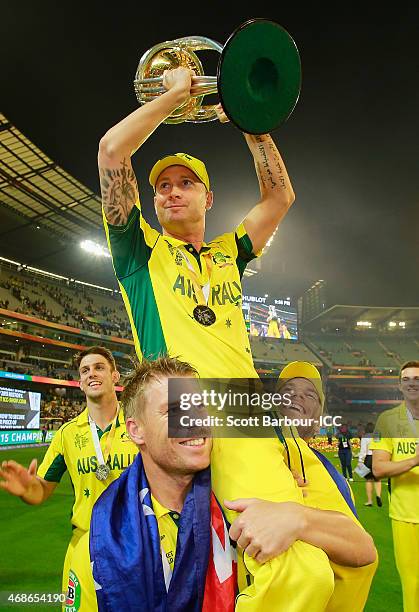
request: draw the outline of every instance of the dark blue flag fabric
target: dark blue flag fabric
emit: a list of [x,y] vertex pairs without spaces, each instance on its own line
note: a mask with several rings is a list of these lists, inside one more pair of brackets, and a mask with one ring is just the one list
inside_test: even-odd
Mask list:
[[219,541],[212,525],[215,519],[224,520],[219,506],[212,499],[209,468],[196,474],[191,489],[186,498],[180,517],[173,575],[169,575],[170,570],[163,564],[157,520],[153,510],[150,492],[140,452],[131,466],[105,490],[93,508],[90,532],[90,551],[99,612],[132,612],[142,610],[149,612],[200,612],[210,591],[213,595],[221,588],[229,609],[234,610],[235,581],[235,570],[229,541],[223,541],[222,551],[230,561],[231,572],[224,573],[220,580],[216,573],[209,571],[207,580],[207,569],[214,567],[213,557],[214,537],[219,552]]

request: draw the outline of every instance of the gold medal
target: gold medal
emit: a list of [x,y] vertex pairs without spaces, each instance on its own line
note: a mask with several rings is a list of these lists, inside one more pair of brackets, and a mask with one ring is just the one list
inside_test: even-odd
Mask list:
[[214,312],[211,308],[204,304],[199,304],[194,308],[193,312],[193,316],[197,322],[204,326],[210,326],[216,322],[216,316]]

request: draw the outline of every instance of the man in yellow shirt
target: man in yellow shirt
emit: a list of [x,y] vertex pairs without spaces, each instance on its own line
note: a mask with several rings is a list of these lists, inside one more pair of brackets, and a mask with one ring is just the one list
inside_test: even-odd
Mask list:
[[100,609],[128,612],[141,609],[147,610],[162,609],[197,611],[206,606],[209,596],[216,610],[219,597],[223,598],[226,612],[233,611],[236,584],[232,553],[227,535],[220,544],[219,560],[224,566],[219,581],[215,573],[207,572],[209,565],[211,524],[214,528],[214,512],[219,521],[224,522],[218,504],[214,509],[210,497],[210,476],[208,468],[212,441],[208,438],[168,439],[168,378],[194,377],[197,373],[190,365],[173,358],[162,357],[152,362],[144,360],[129,377],[121,399],[129,435],[141,451],[133,465],[108,489],[107,494],[100,498],[93,511],[90,533],[84,535],[76,548],[71,568],[66,606],[66,612],[91,612]]
[[[206,612],[228,611],[233,609],[236,584],[229,541],[225,523],[219,540],[213,535],[212,557],[205,547],[196,548],[209,536],[204,526],[209,526],[208,506],[211,506],[211,522],[214,527],[213,507],[220,508],[210,492],[209,464],[211,440],[207,438],[168,438],[168,378],[185,378],[185,385],[191,383],[186,378],[197,374],[191,366],[174,358],[163,357],[153,362],[143,360],[129,380],[121,397],[128,433],[141,451],[135,462],[106,492],[94,506],[90,533],[82,537],[74,552],[70,575],[66,612],[93,612],[105,609],[109,612],[160,609],[187,612],[202,609]],[[246,522],[256,539],[262,543],[260,553],[267,574],[271,573],[271,558],[285,551],[298,540],[297,553],[301,565],[300,572],[293,567],[292,557],[287,557],[283,565],[282,586],[293,598],[301,600],[304,592],[316,597],[311,610],[321,601],[324,610],[333,586],[324,580],[324,568],[313,564],[318,562],[317,547],[339,563],[353,565],[363,561],[371,554],[369,536],[343,514],[319,511],[294,503],[276,504],[256,500],[245,500],[250,509],[246,511]],[[185,542],[185,532],[193,526],[201,531],[195,535],[195,542]],[[157,550],[148,548],[147,541],[158,532]],[[197,586],[207,565],[209,574],[205,578],[205,588]],[[319,578],[314,590],[306,579],[308,571],[311,578]],[[233,534],[240,530],[240,516],[230,529]],[[189,572],[184,574],[185,552],[190,558]],[[206,496],[200,497],[195,488],[206,487]],[[189,512],[192,498],[196,509],[196,517]],[[266,610],[271,609],[269,595],[265,598]],[[236,609],[244,605],[242,594]],[[269,529],[269,538],[264,537],[266,524]],[[150,521],[144,530],[142,520]],[[211,572],[216,567],[217,579]]]
[[2,462],[0,487],[31,505],[38,505],[46,501],[54,492],[64,473],[68,471],[75,497],[71,516],[72,534],[64,562],[63,577],[63,591],[67,589],[69,571],[73,550],[80,538],[89,528],[92,509],[95,502],[108,485],[120,475],[133,461],[138,451],[136,447],[127,436],[123,414],[120,410],[115,388],[120,378],[112,353],[104,347],[94,346],[79,353],[76,360],[80,377],[80,387],[86,396],[86,408],[79,416],[64,424],[56,433],[38,469],[36,459],[32,461],[28,469],[14,461]]
[[383,412],[377,420],[373,441],[369,444],[373,454],[373,473],[378,478],[389,477],[389,514],[392,521],[393,541],[396,564],[402,585],[404,612],[417,612],[419,608],[419,361],[410,361],[401,366],[399,378],[400,388],[404,401],[394,408]]
[[[283,397],[289,397],[289,401],[280,408],[281,413],[291,419],[297,419],[301,423],[297,427],[299,435],[310,444],[310,439],[319,432],[325,401],[325,396],[320,373],[313,364],[302,361],[294,361],[285,366],[279,376],[278,387]],[[349,484],[323,454],[311,447],[311,454],[305,454],[302,462],[305,472],[309,474],[307,483],[304,488],[305,494],[304,503],[314,508],[342,513],[362,529],[356,511],[353,494]],[[335,576],[335,590],[326,610],[340,612],[361,612],[365,607],[371,585],[378,563],[372,559],[369,563],[360,562],[357,566],[350,567],[330,559]],[[295,444],[288,444],[291,464],[297,467],[299,459]]]

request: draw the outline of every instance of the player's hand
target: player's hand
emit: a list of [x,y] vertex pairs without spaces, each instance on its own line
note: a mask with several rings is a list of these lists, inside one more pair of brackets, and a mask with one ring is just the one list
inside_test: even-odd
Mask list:
[[305,523],[304,506],[293,502],[284,502],[278,503],[252,498],[224,502],[227,508],[241,513],[232,524],[229,532],[230,536],[249,556],[254,558],[259,563],[264,563],[286,551],[300,536],[304,529]]
[[[291,471],[294,478],[298,486],[303,489],[308,486],[309,482],[306,480],[304,480],[303,476],[298,472],[296,470],[292,469]],[[303,490],[302,493],[303,497],[307,497],[308,493],[307,491]]]
[[165,70],[163,73],[163,85],[166,90],[176,90],[181,98],[184,102],[190,95],[193,74],[192,70],[184,67],[180,67],[170,70]]
[[36,484],[37,480],[36,474],[37,468],[37,460],[33,459],[28,468],[12,460],[2,462],[0,472],[0,487],[15,496],[21,497],[28,492],[32,485]]
[[217,117],[221,123],[225,123],[229,122],[229,119],[225,113],[223,108],[221,104],[217,104],[215,108],[215,111],[217,115]]

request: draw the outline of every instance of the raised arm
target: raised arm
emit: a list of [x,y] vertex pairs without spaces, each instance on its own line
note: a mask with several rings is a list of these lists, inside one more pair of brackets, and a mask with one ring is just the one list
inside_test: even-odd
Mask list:
[[142,106],[132,113],[109,130],[102,138],[99,144],[98,161],[103,208],[107,221],[113,225],[125,225],[135,203],[138,199],[138,188],[136,178],[131,165],[131,157],[165,119],[188,98],[191,86],[191,71],[185,68],[178,68],[164,73],[163,84],[167,91],[156,99]]
[[296,198],[283,161],[279,152],[270,135],[251,135],[245,134],[246,141],[253,156],[259,183],[261,196],[260,200],[249,213],[244,220],[245,229],[252,242],[254,254],[264,247]]

